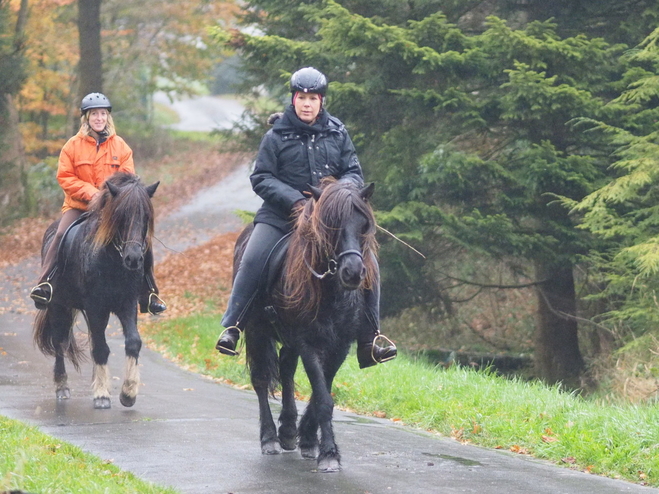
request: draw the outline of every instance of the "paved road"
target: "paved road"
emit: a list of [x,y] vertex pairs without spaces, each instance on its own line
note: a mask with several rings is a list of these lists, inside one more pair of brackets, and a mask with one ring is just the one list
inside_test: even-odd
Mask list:
[[[70,370],[72,399],[62,402],[56,402],[52,380],[52,360],[41,355],[32,345],[30,324],[34,311],[27,303],[27,287],[37,274],[37,261],[34,257],[17,267],[6,270],[0,284],[0,307],[13,307],[0,316],[0,414],[37,425],[46,433],[70,442],[147,480],[172,486],[185,493],[298,493],[302,494],[427,493],[558,493],[601,494],[627,492],[638,493],[659,491],[619,481],[593,476],[506,452],[479,448],[396,425],[391,422],[337,411],[335,415],[336,436],[343,455],[344,471],[334,474],[314,473],[315,462],[302,459],[297,451],[276,456],[261,456],[258,440],[258,414],[254,392],[234,389],[180,369],[149,349],[142,352],[140,363],[143,384],[136,405],[129,409],[122,407],[117,400],[123,361],[122,339],[115,324],[110,330],[112,352],[110,367],[114,377],[113,408],[109,410],[93,410],[90,388],[92,366],[85,364],[80,375]],[[158,235],[168,244],[170,235],[166,229]],[[209,348],[209,358],[219,358]],[[224,196],[219,184],[215,194]]]
[[190,99],[185,99],[170,101],[164,93],[155,93],[154,102],[169,106],[179,114],[181,120],[169,127],[178,130],[206,132],[204,131],[230,128],[233,121],[237,121],[245,108],[233,98],[225,96],[200,96]]
[[[36,425],[45,432],[72,443],[147,480],[174,487],[183,493],[274,493],[325,494],[436,493],[508,493],[569,494],[650,493],[658,490],[578,472],[512,453],[470,446],[383,420],[336,411],[334,431],[343,456],[343,471],[332,474],[315,473],[315,462],[302,459],[297,451],[275,456],[261,456],[259,444],[257,400],[253,392],[229,387],[178,368],[153,351],[143,350],[140,361],[142,384],[136,405],[129,409],[122,407],[118,400],[123,362],[122,338],[115,322],[109,331],[112,351],[110,366],[113,377],[113,409],[93,410],[91,394],[91,365],[85,363],[80,374],[70,370],[71,400],[56,402],[52,378],[52,361],[35,350],[31,341],[31,321],[35,311],[28,303],[27,289],[38,273],[36,256],[17,267],[8,268],[0,279],[0,414]],[[157,235],[168,247],[180,250],[205,239],[214,223],[217,231],[236,206],[246,210],[256,206],[243,184],[247,171],[243,170],[157,225]],[[208,224],[198,218],[200,200],[207,210],[210,201],[217,214]],[[186,239],[181,239],[180,224],[188,223]],[[243,188],[242,199],[236,199],[238,185]],[[211,348],[208,358],[219,358]],[[189,225],[197,230],[190,234]],[[237,223],[226,222],[228,228]]]

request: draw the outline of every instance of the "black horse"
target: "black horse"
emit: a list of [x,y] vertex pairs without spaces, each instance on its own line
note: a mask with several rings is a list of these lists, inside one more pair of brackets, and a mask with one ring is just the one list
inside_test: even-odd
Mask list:
[[[260,412],[260,438],[262,454],[279,454],[282,449],[295,450],[298,443],[303,457],[317,459],[318,471],[329,472],[340,470],[340,454],[335,442],[332,424],[333,402],[331,391],[333,379],[348,354],[351,343],[355,341],[359,324],[365,324],[364,290],[377,280],[375,258],[377,247],[374,216],[368,201],[374,190],[374,184],[361,188],[348,181],[331,181],[323,184],[322,189],[312,188],[313,199],[307,202],[297,219],[295,228],[289,239],[286,256],[281,272],[270,273],[274,281],[255,300],[245,330],[247,357],[252,384],[258,396]],[[313,389],[310,400],[297,428],[297,410],[294,395],[294,377],[299,357]],[[280,426],[277,432],[267,398],[280,384],[282,393],[282,408],[279,418]],[[237,241],[234,254],[234,274],[252,230],[251,226],[245,229]],[[276,342],[281,343],[278,355]]]
[[[138,358],[142,343],[137,327],[137,300],[143,285],[145,256],[151,256],[151,243],[154,227],[154,212],[151,199],[160,182],[146,187],[135,174],[117,173],[106,181],[90,204],[88,212],[67,231],[59,248],[57,266],[58,271],[53,297],[46,310],[39,311],[34,322],[34,341],[43,354],[55,357],[54,376],[57,400],[70,398],[64,359],[66,355],[78,370],[83,354],[74,337],[72,328],[78,311],[82,311],[87,323],[94,367],[92,388],[95,408],[110,408],[110,374],[107,364],[110,350],[106,341],[105,332],[111,312],[116,314],[122,326],[125,339],[125,376],[120,397],[121,403],[128,408],[135,403],[139,385]],[[57,221],[45,231],[42,248],[42,259],[57,229]]]

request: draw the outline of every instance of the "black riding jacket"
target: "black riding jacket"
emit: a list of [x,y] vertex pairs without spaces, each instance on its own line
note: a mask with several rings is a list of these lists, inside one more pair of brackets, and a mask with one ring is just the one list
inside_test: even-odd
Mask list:
[[308,184],[316,186],[323,177],[330,175],[336,178],[349,178],[359,185],[363,185],[363,174],[354,146],[345,127],[340,120],[330,115],[326,110],[322,110],[314,125],[309,125],[299,120],[291,104],[262,139],[253,172],[250,177],[253,191],[264,200],[263,204],[256,214],[254,221],[269,224],[286,232],[291,228],[291,214],[293,205],[299,200],[305,198],[301,191],[309,190]]

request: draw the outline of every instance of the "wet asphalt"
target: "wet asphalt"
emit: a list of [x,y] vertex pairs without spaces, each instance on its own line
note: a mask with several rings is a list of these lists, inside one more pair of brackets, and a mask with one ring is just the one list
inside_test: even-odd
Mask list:
[[[57,402],[52,378],[53,359],[41,355],[31,342],[31,325],[35,312],[29,303],[27,292],[38,271],[36,256],[4,271],[0,284],[0,414],[32,424],[44,432],[71,443],[146,480],[175,488],[182,493],[278,493],[320,494],[443,493],[523,493],[572,494],[647,493],[659,491],[627,482],[595,476],[502,450],[485,449],[396,424],[388,420],[335,411],[334,424],[337,443],[341,449],[343,469],[337,473],[316,473],[314,461],[302,459],[298,451],[265,457],[260,451],[257,398],[252,391],[236,389],[182,369],[155,352],[144,348],[140,357],[141,386],[135,407],[125,409],[118,400],[123,370],[122,334],[114,320],[108,330],[112,352],[109,364],[113,378],[112,409],[93,410],[91,391],[91,363],[83,364],[80,374],[69,368],[71,399]],[[234,208],[249,209],[259,205],[246,182],[246,166],[176,213],[155,225],[164,249],[181,251],[227,229],[238,228],[241,222],[231,215]],[[214,210],[214,218],[199,219],[199,209]],[[84,336],[84,322],[78,321],[78,331]],[[220,358],[212,348],[208,358]],[[280,407],[273,399],[274,412]],[[300,413],[306,404],[298,403]],[[396,366],[396,360],[385,365]]]

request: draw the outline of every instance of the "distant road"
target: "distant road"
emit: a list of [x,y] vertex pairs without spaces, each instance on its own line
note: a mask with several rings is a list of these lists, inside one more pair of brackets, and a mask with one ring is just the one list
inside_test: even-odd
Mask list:
[[234,122],[238,120],[244,110],[243,106],[233,98],[222,96],[202,96],[177,100],[171,102],[165,93],[159,92],[154,95],[154,102],[167,105],[178,113],[181,120],[177,123],[169,126],[169,128],[186,131],[209,131],[230,128]]

